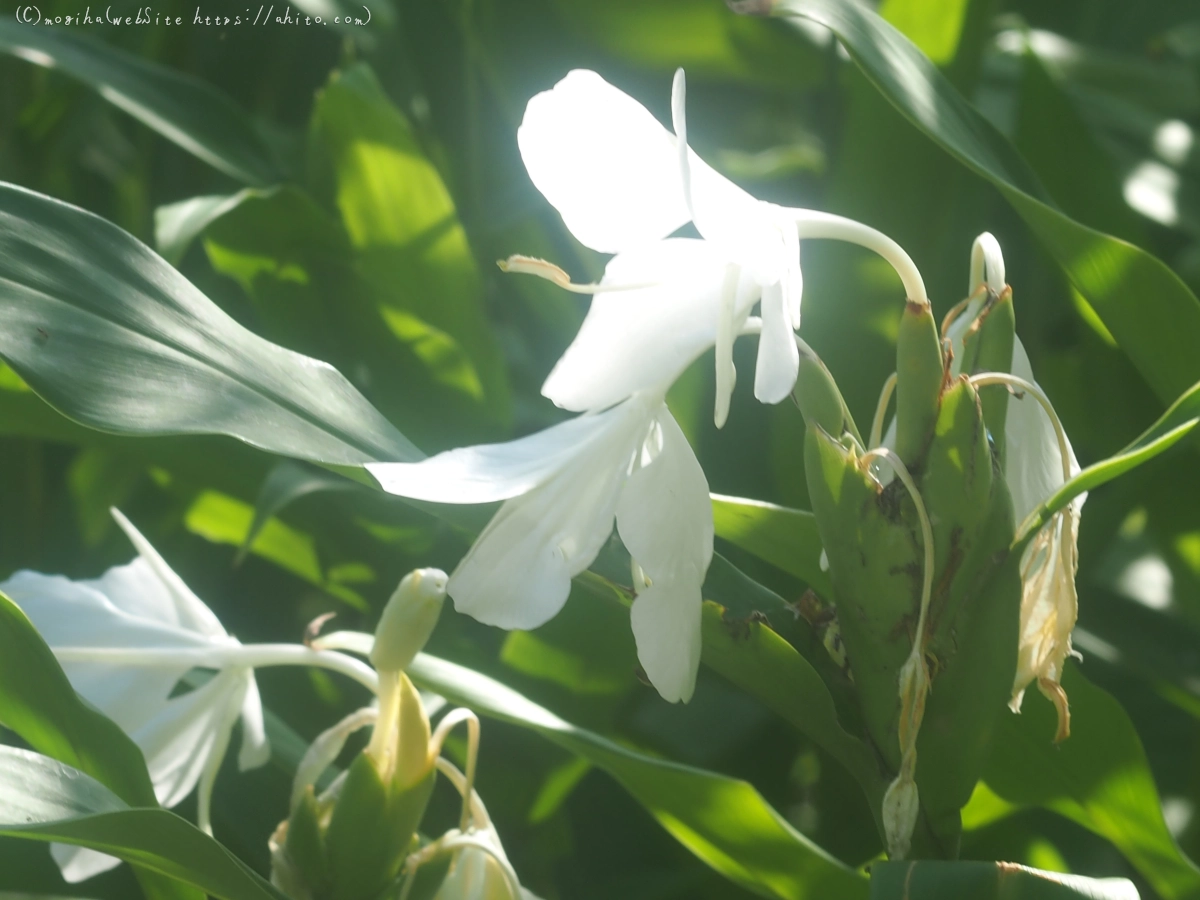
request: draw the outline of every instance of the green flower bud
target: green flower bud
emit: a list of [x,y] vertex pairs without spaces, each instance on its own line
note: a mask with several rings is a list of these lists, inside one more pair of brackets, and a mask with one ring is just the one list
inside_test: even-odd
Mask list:
[[833,437],[840,438],[843,433],[850,432],[861,445],[861,437],[838,388],[831,374],[817,355],[812,349],[805,345],[801,348],[798,374],[792,397],[800,410],[808,428],[818,425]]
[[404,577],[386,605],[375,633],[375,642],[370,657],[371,664],[380,672],[404,671],[425,645],[437,622],[445,598],[448,579],[445,573],[437,568],[416,569]]
[[896,452],[909,467],[917,467],[933,434],[933,427],[937,419],[944,374],[941,345],[936,325],[929,304],[909,301],[906,305],[899,331],[897,344],[896,421]]
[[[1015,337],[1015,317],[1011,289],[1006,288],[999,296],[989,293],[975,319],[967,323],[962,333],[963,359],[959,371],[967,376],[989,371],[1007,373],[1011,370]],[[1005,385],[987,385],[979,390],[985,424],[993,440],[1001,469],[1004,459],[1006,418],[1009,405],[1010,391]]]

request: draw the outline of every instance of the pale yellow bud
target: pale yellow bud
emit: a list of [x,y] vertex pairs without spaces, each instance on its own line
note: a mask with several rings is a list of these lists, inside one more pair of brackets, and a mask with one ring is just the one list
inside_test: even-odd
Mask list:
[[392,672],[405,670],[425,645],[437,622],[446,594],[448,576],[438,568],[416,569],[406,575],[388,601],[376,630],[374,646],[370,654],[370,662],[379,672]]

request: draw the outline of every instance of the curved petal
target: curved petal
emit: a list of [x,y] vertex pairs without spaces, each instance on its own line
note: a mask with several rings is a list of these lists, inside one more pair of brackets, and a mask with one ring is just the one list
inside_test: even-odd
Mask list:
[[181,803],[194,789],[214,753],[228,742],[228,730],[233,724],[228,709],[236,693],[239,707],[246,684],[240,672],[229,670],[218,674],[199,688],[173,698],[156,714],[128,732],[143,751],[157,798],[162,805],[169,808]]
[[763,324],[757,359],[755,386],[755,396],[761,403],[778,403],[790,394],[795,384],[799,367],[799,355],[791,325],[791,318],[782,282],[763,288],[761,305]]
[[691,699],[700,657],[701,584],[713,554],[713,520],[707,480],[685,436],[664,405],[641,451],[639,462],[623,489],[617,511],[618,531],[628,550],[652,582],[636,598],[630,615],[640,661],[654,687],[669,702]]
[[[144,610],[148,597],[165,595],[172,605],[171,612],[161,601],[157,605],[157,613],[149,617],[180,626],[208,637],[223,638],[227,633],[211,610],[192,592],[149,542],[119,510],[111,507],[110,512],[161,585],[153,594],[149,584],[144,583],[137,593],[116,590],[106,593],[117,606],[124,608],[126,603],[135,604]],[[145,596],[138,596],[144,590]]]
[[[615,256],[607,266],[602,286],[647,285],[643,288],[596,293],[581,328],[544,383],[542,393],[560,407],[578,412],[609,407],[638,391],[671,384],[692,361],[715,342],[722,297],[731,267],[712,245],[693,239],[672,239],[651,244]],[[755,298],[744,301],[743,320]]]
[[240,713],[242,728],[242,741],[238,758],[239,771],[247,771],[261,766],[270,760],[271,753],[270,745],[266,734],[260,694],[252,669],[246,673],[247,686]]
[[613,409],[599,414],[581,416],[513,441],[454,449],[415,463],[369,463],[366,467],[387,493],[434,502],[476,504],[508,499],[529,492],[561,471],[585,448],[611,430],[613,419],[623,415]]
[[87,848],[71,845],[51,843],[50,850],[52,857],[59,868],[63,878],[68,883],[78,883],[108,871],[121,864],[121,859]]
[[631,621],[639,660],[650,681],[662,697],[669,702],[688,702],[693,694],[701,649],[701,577],[692,569],[669,579],[657,581],[637,595],[631,610]]
[[533,184],[559,212],[568,228],[580,242],[600,252],[615,253],[643,243],[664,238],[691,219],[683,195],[674,137],[642,105],[589,70],[573,70],[553,88],[530,99],[517,136],[521,154]]
[[555,476],[524,496],[506,501],[451,576],[447,589],[457,610],[488,624],[504,628],[534,629],[555,615],[566,601],[572,577],[587,568],[610,535],[618,497],[631,458],[649,419],[646,400],[637,397],[609,411],[615,415],[604,438],[584,448]]
[[654,583],[676,577],[680,571],[697,571],[702,579],[712,559],[714,526],[707,479],[686,437],[666,406],[661,405],[637,460],[622,489],[616,513],[619,534],[628,551]]
[[[1005,427],[1006,455],[1005,476],[1013,502],[1015,519],[1018,523],[1063,484],[1062,459],[1054,426],[1045,410],[1035,398],[1028,396],[1020,398],[1015,395],[1010,398]],[[1014,342],[1012,374],[1035,383],[1028,356],[1018,337]],[[1081,470],[1068,441],[1070,471],[1074,475]],[[1087,494],[1080,496],[1073,504],[1078,512]]]

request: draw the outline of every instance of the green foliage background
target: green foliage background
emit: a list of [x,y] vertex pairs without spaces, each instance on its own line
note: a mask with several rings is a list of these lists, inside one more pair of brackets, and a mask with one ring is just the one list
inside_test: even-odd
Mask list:
[[[890,105],[821,28],[735,15],[716,0],[375,0],[369,27],[195,25],[196,6],[164,1],[153,14],[184,16],[185,25],[19,27],[5,0],[0,44],[0,178],[94,211],[157,249],[230,316],[267,340],[332,363],[423,452],[525,434],[563,418],[537,389],[587,311],[586,302],[539,281],[503,276],[492,262],[516,252],[555,260],[582,282],[599,276],[604,260],[576,244],[526,177],[514,140],[525,101],[573,68],[593,68],[667,120],[671,73],[688,70],[690,140],[700,155],[762,199],[853,216],[893,236],[917,261],[939,316],[964,295],[971,239],[989,229],[1004,245],[1020,334],[1085,466],[1124,447],[1200,376],[1189,305],[1155,291],[1161,282],[1090,270],[1072,287],[1057,250],[1015,200],[939,146]],[[1021,720],[1006,720],[999,758],[965,815],[964,857],[1135,880],[1143,897],[1200,897],[1200,875],[1171,845],[1200,856],[1200,514],[1200,472],[1192,442],[1089,497],[1080,534],[1080,671],[1118,700],[1137,729],[1134,735],[1109,697],[1068,679],[1077,734],[1060,750],[1021,748],[1054,732],[1044,700],[1030,695]],[[0,578],[21,567],[90,578],[133,553],[106,513],[120,505],[240,640],[298,639],[313,616],[336,610],[341,627],[370,629],[396,581],[413,566],[452,567],[468,545],[460,532],[394,499],[285,463],[223,436],[121,438],[72,423],[0,367]],[[1200,125],[1200,5],[1189,1],[885,0],[879,11],[911,38],[1026,159],[1033,183],[1069,217],[1157,255],[1195,292],[1200,286],[1200,153],[1177,137]],[[446,613],[429,650],[506,683],[569,721],[648,753],[750,781],[801,832],[853,868],[881,852],[870,811],[846,769],[783,713],[791,698],[755,696],[707,668],[689,706],[668,706],[638,680],[627,610],[603,592],[577,589],[563,614],[537,632],[507,634]],[[609,776],[529,730],[485,721],[479,786],[525,884],[544,898],[736,897],[741,890],[696,859]],[[887,266],[858,249],[806,242],[803,334],[831,368],[858,422],[869,422],[882,381],[893,369],[901,290]],[[802,421],[791,404],[762,408],[750,395],[753,348],[743,341],[738,392],[725,430],[712,428],[712,356],[700,359],[669,398],[716,492],[808,508],[801,456]],[[275,725],[275,757],[265,773],[222,772],[214,805],[216,836],[260,872],[267,867],[266,837],[285,813],[291,772],[306,740],[364,699],[356,689],[320,673],[265,671],[258,677]],[[48,855],[14,838],[0,838],[0,890],[67,893]],[[718,546],[734,564],[790,601],[805,589],[793,566],[774,567],[730,544]],[[143,91],[160,91],[180,117],[174,142],[127,113]],[[123,897],[138,889],[126,868],[86,884],[88,897]],[[77,0],[45,0],[41,16],[81,14]],[[212,2],[200,15],[252,15],[257,10]],[[309,13],[328,14],[345,0],[304,0]],[[268,520],[243,554],[257,505]],[[434,813],[452,822],[451,796],[438,793]],[[213,146],[178,140],[178,131],[217,136]],[[1117,339],[1103,321],[1125,323]]]

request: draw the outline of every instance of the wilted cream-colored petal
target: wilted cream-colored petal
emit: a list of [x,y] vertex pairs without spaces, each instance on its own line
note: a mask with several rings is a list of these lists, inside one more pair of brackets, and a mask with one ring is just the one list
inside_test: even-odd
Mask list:
[[1021,564],[1023,587],[1018,665],[1010,707],[1019,712],[1026,688],[1035,681],[1044,695],[1054,703],[1059,717],[1055,741],[1062,741],[1070,735],[1070,717],[1066,694],[1060,685],[1065,659],[1072,654],[1071,635],[1079,611],[1076,588],[1078,515],[1075,507],[1069,506],[1046,524],[1026,549]]

